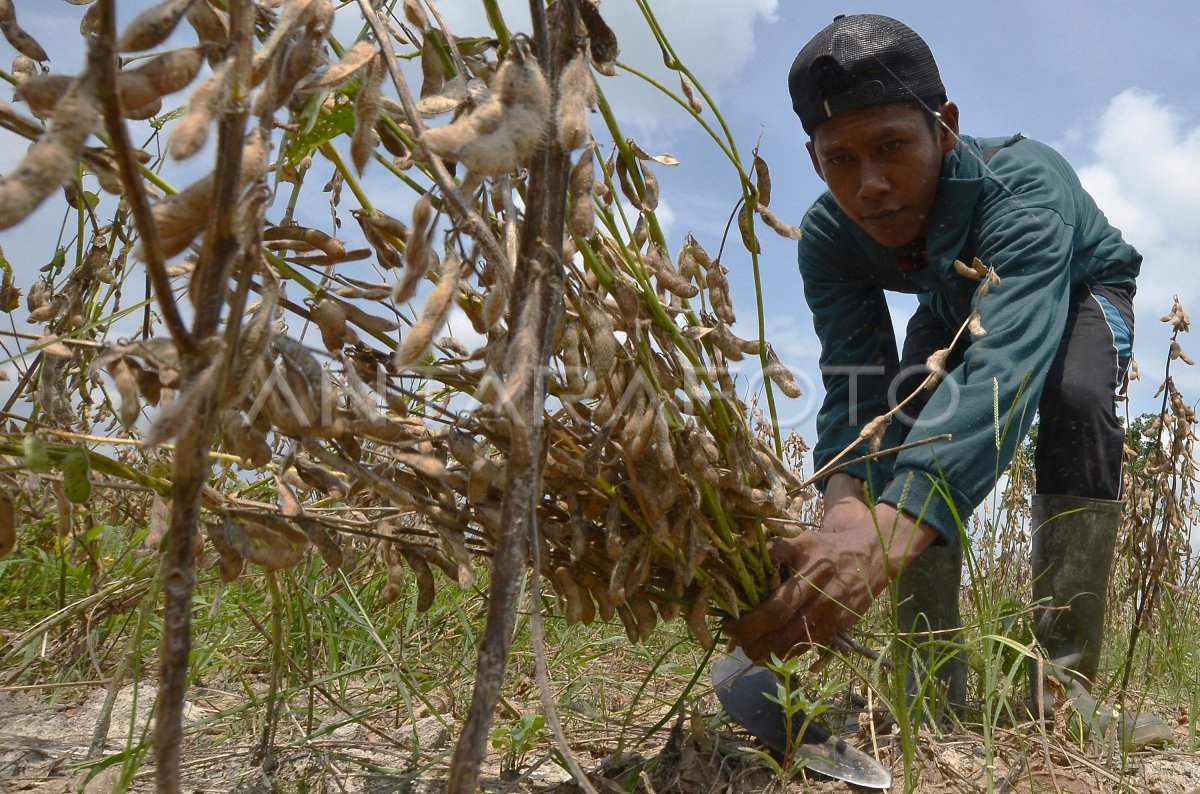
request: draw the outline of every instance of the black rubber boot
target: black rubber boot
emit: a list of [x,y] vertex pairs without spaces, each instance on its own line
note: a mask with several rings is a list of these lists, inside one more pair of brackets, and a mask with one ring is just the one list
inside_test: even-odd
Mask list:
[[1070,496],[1037,494],[1033,498],[1031,551],[1034,601],[1039,602],[1034,633],[1046,655],[1048,664],[1064,664],[1067,657],[1075,657],[1064,672],[1079,680],[1086,690],[1090,690],[1098,670],[1103,639],[1108,585],[1113,563],[1115,544],[1122,502]]
[[[928,546],[902,573],[897,584],[897,629],[905,646],[907,663],[906,690],[912,704],[941,724],[948,715],[962,716],[966,698],[966,654],[959,648],[961,623],[959,600],[963,551],[960,543]],[[923,695],[924,706],[918,705]]]
[[[1096,702],[1089,696],[1099,668],[1103,640],[1108,591],[1122,502],[1070,496],[1038,494],[1032,498],[1032,536],[1033,596],[1038,605],[1034,633],[1045,654],[1040,687],[1036,659],[1030,661],[1031,711],[1037,717],[1037,697],[1041,694],[1042,716],[1051,718],[1055,700],[1043,678],[1050,675],[1063,684],[1067,699],[1092,734],[1107,741],[1114,721],[1112,709]],[[1122,745],[1131,750],[1162,741],[1171,735],[1165,724],[1149,713],[1121,714],[1115,722]]]

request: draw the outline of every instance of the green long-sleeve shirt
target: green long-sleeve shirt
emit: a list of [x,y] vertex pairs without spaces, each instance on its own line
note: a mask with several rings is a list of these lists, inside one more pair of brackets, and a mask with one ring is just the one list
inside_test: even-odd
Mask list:
[[[822,348],[820,362],[826,395],[818,417],[814,463],[819,467],[853,441],[866,424],[894,404],[899,361],[884,291],[912,293],[949,326],[959,327],[977,303],[984,335],[971,341],[962,363],[938,385],[907,438],[910,442],[949,432],[953,439],[912,448],[893,457],[851,467],[848,473],[870,481],[877,499],[919,516],[948,540],[994,486],[1032,422],[1045,378],[1064,335],[1070,292],[1076,284],[1133,284],[1142,258],[1108,222],[1067,162],[1050,147],[1032,140],[976,139],[964,135],[945,157],[926,236],[928,263],[922,270],[902,270],[898,253],[875,242],[838,207],[830,192],[822,195],[805,215],[798,254],[805,295]],[[980,302],[973,299],[979,284],[955,272],[954,260],[970,263],[976,256],[1002,279]],[[895,421],[884,438],[885,448],[897,442],[902,431]],[[849,457],[866,453],[864,442]]]

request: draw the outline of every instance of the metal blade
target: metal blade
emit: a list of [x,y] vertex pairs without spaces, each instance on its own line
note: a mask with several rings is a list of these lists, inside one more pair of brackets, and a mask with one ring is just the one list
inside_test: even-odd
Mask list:
[[[769,698],[778,696],[778,678],[770,669],[751,663],[739,648],[730,653],[721,654],[712,665],[711,673],[715,691],[722,706],[730,717],[778,757],[786,756],[788,733],[783,707]],[[890,772],[869,755],[848,744],[811,722],[805,727],[805,714],[793,714],[793,738],[804,731],[793,757],[805,760],[805,768],[832,778],[869,788],[886,789],[891,785],[892,777]]]

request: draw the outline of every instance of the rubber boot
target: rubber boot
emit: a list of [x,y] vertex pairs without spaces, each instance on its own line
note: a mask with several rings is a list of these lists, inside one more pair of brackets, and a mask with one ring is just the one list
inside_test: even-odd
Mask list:
[[964,651],[955,651],[961,627],[959,600],[963,551],[961,544],[930,545],[905,568],[897,583],[897,628],[907,652],[906,692],[915,706],[924,695],[924,705],[916,707],[941,724],[951,715],[962,717],[966,696],[966,660]]
[[[1108,589],[1122,502],[1070,496],[1036,494],[1032,501],[1032,536],[1033,598],[1038,604],[1034,633],[1046,655],[1042,675],[1052,676],[1064,685],[1067,697],[1091,733],[1106,740],[1113,721],[1113,710],[1092,700],[1090,693],[1098,671],[1103,641]],[[1161,740],[1170,729],[1151,714],[1120,715],[1117,724],[1122,745],[1132,750]],[[1038,716],[1036,697],[1041,693],[1042,713],[1046,719],[1053,715],[1054,697],[1043,681],[1040,687],[1036,659],[1030,661],[1031,704],[1034,717]]]

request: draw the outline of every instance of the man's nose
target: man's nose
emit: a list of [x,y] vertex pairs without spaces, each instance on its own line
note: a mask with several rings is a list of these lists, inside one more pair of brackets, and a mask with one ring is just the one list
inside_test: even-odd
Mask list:
[[865,199],[875,198],[889,191],[891,186],[890,181],[883,169],[868,163],[863,166],[860,172],[858,193],[860,198]]

